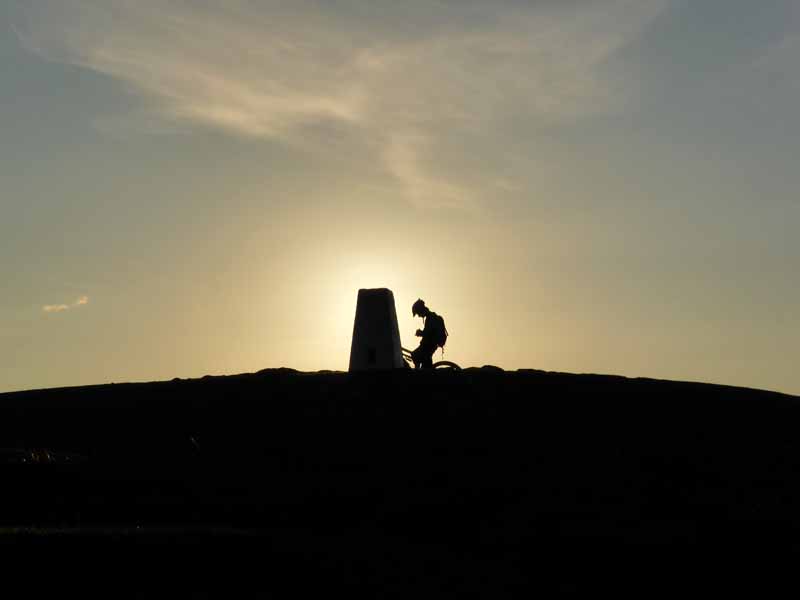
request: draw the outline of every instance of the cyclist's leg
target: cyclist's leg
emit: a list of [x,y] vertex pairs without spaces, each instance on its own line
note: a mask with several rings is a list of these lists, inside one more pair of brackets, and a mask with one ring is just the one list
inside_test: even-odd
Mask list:
[[421,343],[420,346],[411,352],[411,358],[415,369],[421,368],[422,358],[422,352],[423,348]]
[[420,351],[422,362],[421,367],[427,369],[433,369],[433,356],[436,350],[437,346],[429,344],[420,344]]

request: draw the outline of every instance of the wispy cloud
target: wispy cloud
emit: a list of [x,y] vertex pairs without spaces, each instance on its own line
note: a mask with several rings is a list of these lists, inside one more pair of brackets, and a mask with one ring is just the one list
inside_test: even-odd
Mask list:
[[45,0],[30,11],[29,24],[21,35],[31,49],[54,60],[76,64],[117,79],[142,98],[150,113],[165,122],[218,129],[242,136],[271,138],[302,145],[316,123],[335,123],[349,129],[355,143],[377,145],[376,165],[395,180],[411,202],[421,205],[473,206],[483,193],[478,184],[467,193],[455,174],[436,158],[449,152],[463,152],[452,132],[469,132],[480,142],[506,121],[523,122],[529,127],[548,126],[614,110],[626,100],[625,85],[613,84],[604,74],[604,67],[617,50],[632,42],[661,9],[667,0],[600,0],[569,2],[436,3],[410,0],[400,9],[397,2],[337,3],[336,8],[302,2],[251,2],[199,3],[180,0]]
[[470,191],[448,180],[437,177],[425,171],[426,155],[424,148],[429,142],[423,135],[393,135],[389,140],[383,156],[388,171],[400,181],[409,200],[419,206],[439,206],[445,208],[474,208],[474,200]]
[[48,313],[58,313],[67,311],[79,307],[87,305],[89,302],[89,297],[84,295],[75,300],[72,304],[54,304],[44,305],[42,308],[43,312]]
[[58,304],[54,305],[47,305],[43,306],[43,311],[47,313],[54,313],[66,311],[70,309],[70,306],[65,304]]

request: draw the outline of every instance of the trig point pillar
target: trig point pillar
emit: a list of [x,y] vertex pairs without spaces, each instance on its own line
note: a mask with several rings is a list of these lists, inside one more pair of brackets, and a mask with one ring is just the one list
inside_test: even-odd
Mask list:
[[392,291],[388,289],[360,289],[358,295],[349,366],[350,371],[400,368],[404,366],[394,299]]

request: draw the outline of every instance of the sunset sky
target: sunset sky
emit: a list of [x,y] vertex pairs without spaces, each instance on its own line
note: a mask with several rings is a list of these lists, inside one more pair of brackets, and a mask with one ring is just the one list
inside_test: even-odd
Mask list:
[[411,304],[419,297],[445,318],[450,334],[445,357],[461,364],[644,376],[749,386],[800,394],[800,3],[795,0],[226,0],[2,0],[0,12],[0,391],[247,372],[280,365],[302,370],[347,369],[357,292],[360,287],[392,288],[404,346],[415,344]]

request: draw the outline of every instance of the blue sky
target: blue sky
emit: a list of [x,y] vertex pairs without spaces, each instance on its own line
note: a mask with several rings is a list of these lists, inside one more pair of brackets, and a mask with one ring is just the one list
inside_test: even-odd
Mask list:
[[0,390],[249,371],[269,366],[345,369],[357,287],[389,286],[395,291],[404,343],[412,344],[411,302],[421,296],[449,321],[448,357],[463,363],[711,381],[800,393],[797,371],[799,172],[800,6],[788,0],[603,0],[471,2],[227,2],[44,0],[0,5],[0,181],[0,276],[7,286],[0,302]]

